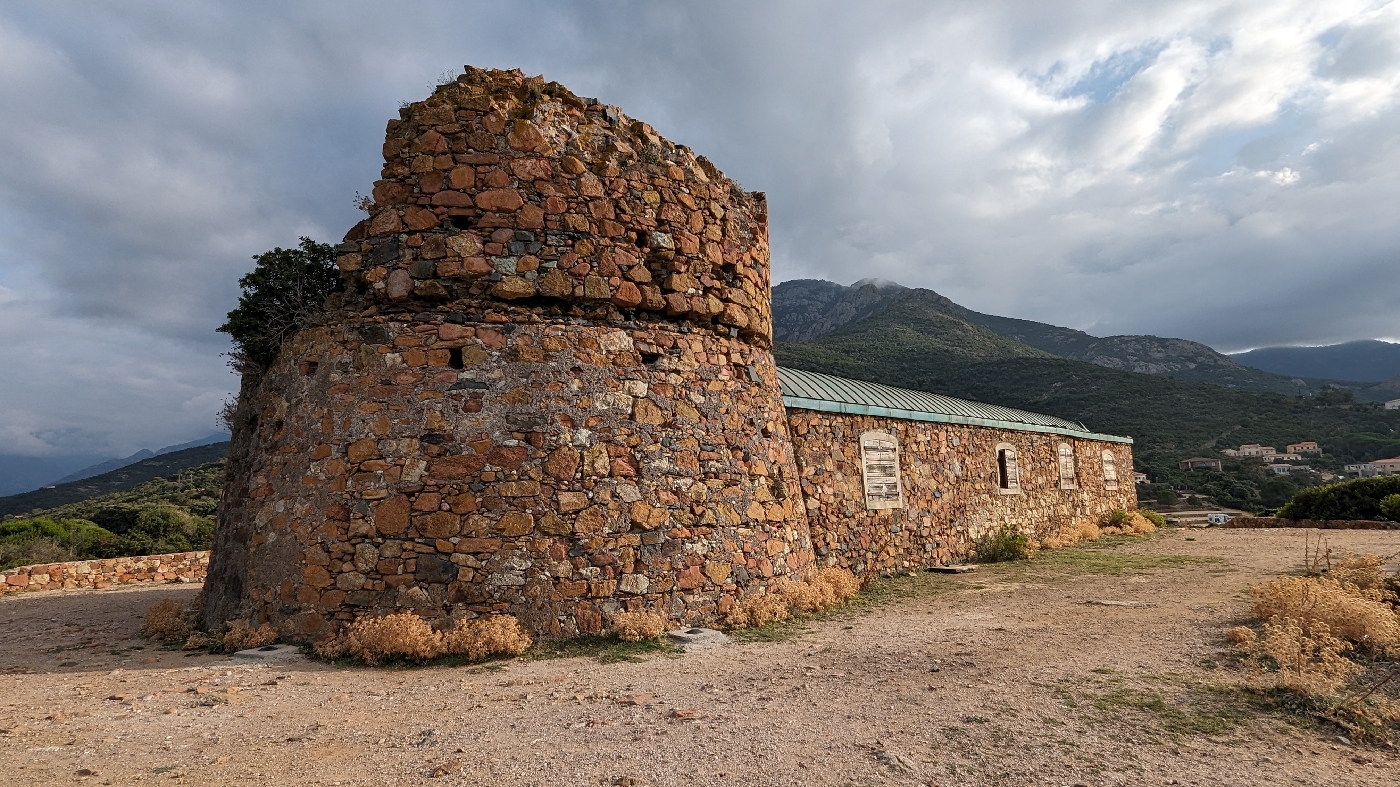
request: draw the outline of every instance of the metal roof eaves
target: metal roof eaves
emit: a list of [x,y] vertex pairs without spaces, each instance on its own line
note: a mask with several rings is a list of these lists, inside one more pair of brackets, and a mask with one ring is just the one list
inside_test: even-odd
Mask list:
[[1053,416],[908,389],[812,372],[778,367],[785,405],[806,409],[854,414],[881,415],[910,420],[978,425],[1013,430],[1070,435],[1111,442],[1132,443],[1132,438],[1094,433],[1082,424]]
[[1016,431],[1063,435],[1099,441],[1131,444],[1135,441],[1130,437],[1116,436],[1047,425],[1035,424],[930,412],[902,410],[871,405],[857,404],[799,397],[783,396],[784,407],[847,414],[897,418],[897,419],[987,427]]

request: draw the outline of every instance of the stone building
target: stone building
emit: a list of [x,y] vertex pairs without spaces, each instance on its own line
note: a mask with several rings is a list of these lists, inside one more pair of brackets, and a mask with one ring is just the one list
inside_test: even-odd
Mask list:
[[[784,395],[784,386],[809,384],[819,376],[777,369],[771,352],[767,218],[764,194],[746,192],[707,161],[616,110],[537,77],[473,68],[390,120],[370,217],[352,229],[338,251],[345,291],[332,298],[320,323],[288,338],[274,364],[244,376],[205,599],[206,624],[242,618],[272,621],[290,637],[317,637],[359,615],[409,608],[433,619],[508,612],[545,637],[600,631],[617,610],[654,610],[673,620],[713,621],[744,595],[763,592],[771,581],[807,575],[820,561],[871,574],[963,558],[979,533],[1004,523],[1037,532],[1134,504],[1130,485],[1105,490],[1103,473],[1133,468],[1126,441],[1091,434],[1075,423],[938,397],[909,408],[850,410],[852,403]],[[957,407],[981,407],[998,415],[963,417]]]

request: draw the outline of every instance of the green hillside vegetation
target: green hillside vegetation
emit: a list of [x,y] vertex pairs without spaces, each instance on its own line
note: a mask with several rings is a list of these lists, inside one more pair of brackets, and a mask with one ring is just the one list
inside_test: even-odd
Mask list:
[[[1379,404],[1356,404],[1348,391],[1333,390],[1311,397],[1251,393],[1204,384],[1117,370],[1054,356],[947,314],[938,301],[913,291],[880,312],[807,343],[779,342],[774,346],[778,361],[784,366],[867,380],[1051,414],[1083,423],[1095,431],[1132,436],[1137,468],[1161,485],[1201,492],[1223,504],[1256,510],[1265,506],[1261,489],[1268,481],[1261,463],[1245,473],[1246,463],[1232,463],[1234,472],[1184,472],[1177,469],[1178,460],[1197,455],[1218,456],[1217,449],[1249,443],[1279,446],[1307,439],[1319,440],[1325,449],[1345,446],[1349,452],[1379,450],[1383,456],[1391,441],[1400,440],[1400,411],[1384,411]],[[1294,490],[1274,489],[1273,506],[1285,502]]]
[[224,474],[224,459],[184,470],[170,478],[158,478],[129,489],[43,511],[25,517],[0,521],[0,570],[21,565],[152,554],[208,549],[212,542],[217,501]]
[[1278,516],[1291,519],[1388,520],[1400,523],[1400,476],[1383,476],[1328,485],[1302,491],[1278,512]]
[[156,478],[172,476],[189,468],[221,460],[228,454],[229,442],[221,442],[172,452],[147,458],[106,473],[77,481],[60,484],[24,493],[0,497],[0,517],[16,514],[32,514],[130,489]]

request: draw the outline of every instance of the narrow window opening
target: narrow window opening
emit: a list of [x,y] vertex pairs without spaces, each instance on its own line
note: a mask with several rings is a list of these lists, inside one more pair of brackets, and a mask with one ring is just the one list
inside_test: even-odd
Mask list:
[[662,353],[656,352],[641,352],[640,354],[643,364],[650,365],[658,361],[662,357]]
[[639,231],[635,233],[635,243],[638,248],[647,248],[648,242],[646,231]]
[[460,215],[449,216],[449,220],[452,226],[460,230],[464,230],[469,229],[472,225],[471,217]]
[[997,447],[997,481],[999,489],[1006,493],[1015,493],[1020,491],[1019,474],[1016,449],[1008,444],[1002,444]]
[[1077,489],[1077,479],[1075,455],[1073,447],[1067,443],[1060,443],[1057,450],[1060,485],[1060,489]]
[[459,370],[464,368],[462,349],[459,347],[449,348],[449,352],[448,367]]
[[1103,468],[1105,489],[1112,491],[1118,489],[1118,477],[1116,469],[1116,459],[1112,451],[1107,449],[1102,452],[1102,462]]

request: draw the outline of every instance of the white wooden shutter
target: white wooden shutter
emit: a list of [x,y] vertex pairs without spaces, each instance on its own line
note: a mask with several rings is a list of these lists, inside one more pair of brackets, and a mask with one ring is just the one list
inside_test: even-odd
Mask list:
[[899,455],[897,438],[887,433],[870,431],[862,434],[860,440],[863,480],[867,508],[872,510],[902,508],[902,491],[900,483]]

